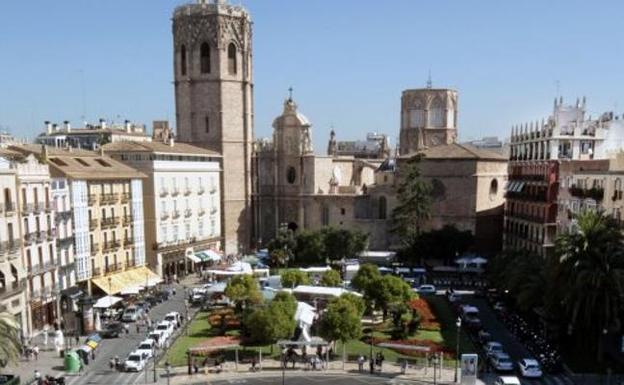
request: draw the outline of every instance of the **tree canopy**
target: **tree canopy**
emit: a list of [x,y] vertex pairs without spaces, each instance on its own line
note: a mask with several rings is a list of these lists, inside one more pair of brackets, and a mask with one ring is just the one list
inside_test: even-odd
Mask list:
[[239,311],[243,309],[243,307],[247,307],[252,304],[258,304],[262,302],[262,296],[257,282],[253,276],[249,275],[239,275],[231,278],[226,287],[224,292],[227,297],[236,303],[236,306]]
[[278,232],[277,236],[268,243],[267,246],[272,266],[287,266],[293,257],[293,251],[296,246],[295,236],[293,231],[289,229],[283,229]]
[[295,262],[299,265],[312,265],[326,262],[325,261],[325,249],[324,240],[320,231],[313,231],[305,230],[297,233],[295,240],[296,245],[294,250]]
[[4,367],[8,364],[17,363],[20,357],[21,343],[18,334],[18,326],[14,316],[8,312],[0,312],[0,361]]
[[429,219],[432,202],[432,189],[430,184],[421,177],[418,165],[419,159],[416,157],[411,159],[401,171],[399,187],[397,191],[397,197],[398,203],[392,213],[393,231],[406,245],[410,245],[416,240],[417,236],[421,233],[424,222]]
[[356,306],[350,299],[339,297],[331,300],[326,310],[323,314],[320,321],[320,333],[322,337],[329,341],[334,341],[339,340],[343,342],[360,338],[361,334],[361,314]]
[[273,300],[265,307],[259,307],[250,312],[243,320],[243,332],[246,338],[252,343],[263,344],[275,343],[278,339],[289,339],[293,336],[296,325],[294,317],[298,303],[290,293],[283,292],[279,292]]
[[305,272],[298,270],[285,270],[281,275],[281,279],[282,287],[287,288],[292,288],[296,287],[300,285],[310,285],[310,280],[309,276]]
[[330,269],[323,274],[321,278],[320,283],[321,286],[332,287],[339,287],[342,285],[342,281],[341,276],[339,272],[333,269]]
[[405,303],[411,299],[414,295],[414,294],[409,285],[402,279],[398,277],[390,275],[385,275],[375,283],[376,289],[372,294],[377,308],[383,310],[384,316],[384,319],[390,307]]

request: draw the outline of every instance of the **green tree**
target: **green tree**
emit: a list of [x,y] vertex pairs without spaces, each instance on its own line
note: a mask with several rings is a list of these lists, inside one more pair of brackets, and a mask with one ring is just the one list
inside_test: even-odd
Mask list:
[[372,264],[362,264],[357,272],[351,281],[351,285],[357,290],[363,294],[366,305],[368,309],[372,309],[376,290],[378,289],[376,285],[380,281],[381,277],[378,267]]
[[293,336],[296,325],[294,317],[296,310],[296,301],[293,308],[290,297],[282,296],[278,299],[276,295],[276,299],[270,302],[268,306],[255,309],[243,318],[243,334],[249,343],[262,344],[272,344],[281,339],[289,339]]
[[561,263],[559,277],[559,282],[565,314],[570,326],[578,338],[579,346],[589,349],[595,353],[598,361],[602,361],[604,332],[614,332],[621,328],[624,311],[624,268],[623,237],[618,225],[614,220],[594,211],[585,211],[577,216],[577,229],[560,236],[556,243],[556,253]]
[[330,301],[330,302],[322,316],[320,322],[320,333],[322,337],[329,341],[334,341],[338,340],[344,343],[350,340],[361,338],[361,315],[358,311],[357,307],[349,300],[341,297],[339,297]]
[[295,297],[290,293],[285,291],[281,291],[276,293],[275,297],[272,299],[271,304],[280,303],[284,304],[287,310],[286,311],[294,317],[297,307],[297,301]]
[[320,283],[321,286],[332,287],[339,287],[342,285],[342,281],[340,273],[333,269],[330,269],[323,274],[321,278]]
[[353,293],[345,293],[340,296],[340,297],[347,301],[351,302],[355,307],[357,310],[360,317],[364,314],[365,308],[365,304],[363,298]]
[[282,287],[287,288],[293,288],[300,285],[310,285],[310,280],[309,276],[305,272],[298,270],[285,270],[281,275],[281,279]]
[[430,184],[421,178],[418,165],[419,161],[419,157],[413,157],[401,171],[400,176],[401,181],[397,193],[397,199],[398,203],[392,213],[393,233],[399,236],[402,242],[407,246],[411,246],[416,240],[422,229],[424,222],[429,219],[432,201],[432,189]]
[[3,342],[0,345],[0,362],[3,367],[9,364],[14,364],[18,362],[20,355],[21,343],[18,334],[19,329],[14,317],[11,313],[5,312],[0,312],[0,340]]
[[339,229],[332,227],[325,227],[321,229],[321,234],[323,241],[325,253],[330,260],[338,260],[357,257],[356,256],[367,248],[368,241],[368,236],[359,230]]
[[376,288],[372,294],[377,307],[383,311],[383,319],[385,320],[389,310],[392,306],[396,306],[400,304],[403,304],[411,299],[414,294],[409,285],[405,281],[398,277],[390,275],[385,275],[374,283]]
[[253,276],[249,275],[239,275],[231,278],[226,287],[224,292],[227,297],[236,303],[236,308],[239,313],[245,308],[247,308],[253,304],[258,304],[262,302],[262,296],[257,282]]
[[305,230],[298,233],[295,239],[295,250],[294,248],[295,261],[299,266],[306,265],[313,265],[319,263],[323,263],[325,260],[325,256],[323,237],[319,231],[311,231]]
[[446,225],[440,229],[437,229],[420,233],[411,243],[405,244],[398,254],[399,258],[410,265],[422,265],[425,258],[443,261],[444,264],[453,264],[455,258],[469,250],[474,245],[474,237],[471,231],[461,231],[452,225]]
[[293,231],[286,229],[282,229],[277,233],[276,237],[267,244],[267,248],[269,252],[270,259],[272,266],[287,266],[289,262],[293,259],[293,251],[296,246],[295,238]]

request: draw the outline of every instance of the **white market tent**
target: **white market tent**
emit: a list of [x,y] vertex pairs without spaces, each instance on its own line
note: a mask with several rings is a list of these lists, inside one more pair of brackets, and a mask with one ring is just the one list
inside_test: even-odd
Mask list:
[[361,294],[356,292],[350,291],[346,289],[339,287],[326,287],[318,286],[300,285],[292,289],[292,294],[296,295],[298,294],[303,295],[325,297],[338,297],[346,293],[351,293],[361,297]]
[[133,286],[125,287],[125,288],[121,290],[120,294],[123,295],[134,295],[139,294],[140,290],[144,289],[143,288],[142,286],[135,285],[137,286]]
[[114,296],[105,296],[97,300],[93,307],[96,308],[108,308],[121,301],[122,301],[122,298]]
[[315,267],[299,268],[300,271],[307,273],[323,273],[328,271],[331,270],[331,267],[327,266],[322,266],[324,267]]
[[243,274],[251,275],[253,274],[253,270],[250,264],[245,262],[238,261],[224,269],[219,270],[217,269],[207,270],[207,273],[213,274],[217,276],[226,276],[245,275]]

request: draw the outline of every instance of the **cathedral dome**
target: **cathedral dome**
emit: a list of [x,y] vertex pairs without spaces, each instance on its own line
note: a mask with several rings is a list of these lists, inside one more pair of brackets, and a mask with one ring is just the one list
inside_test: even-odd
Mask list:
[[273,125],[274,128],[286,126],[312,126],[308,118],[297,110],[297,105],[292,98],[288,98],[284,103],[283,113],[274,120]]

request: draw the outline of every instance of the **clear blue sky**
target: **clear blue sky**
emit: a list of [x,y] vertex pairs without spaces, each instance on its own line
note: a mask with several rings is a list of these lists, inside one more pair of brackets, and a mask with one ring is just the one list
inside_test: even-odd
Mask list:
[[[279,114],[290,85],[302,112],[312,121],[316,150],[323,153],[331,124],[336,128],[339,139],[363,137],[367,131],[390,133],[394,142],[399,130],[400,93],[404,89],[424,86],[430,68],[435,86],[457,88],[460,94],[459,133],[462,140],[489,135],[508,136],[510,125],[543,117],[550,113],[558,79],[563,97],[568,100],[587,94],[589,111],[594,115],[609,109],[624,110],[624,30],[622,26],[624,2],[557,1],[337,0],[243,0],[243,4],[251,11],[254,22],[256,136],[270,136],[272,119]],[[174,6],[184,2],[179,0],[61,0],[6,1],[0,5],[0,125],[19,136],[33,136],[42,129],[44,119],[59,122],[68,119],[78,126],[85,108],[88,121],[94,122],[100,117],[151,123],[153,119],[174,118],[170,19]],[[83,79],[86,103],[83,108]]]

